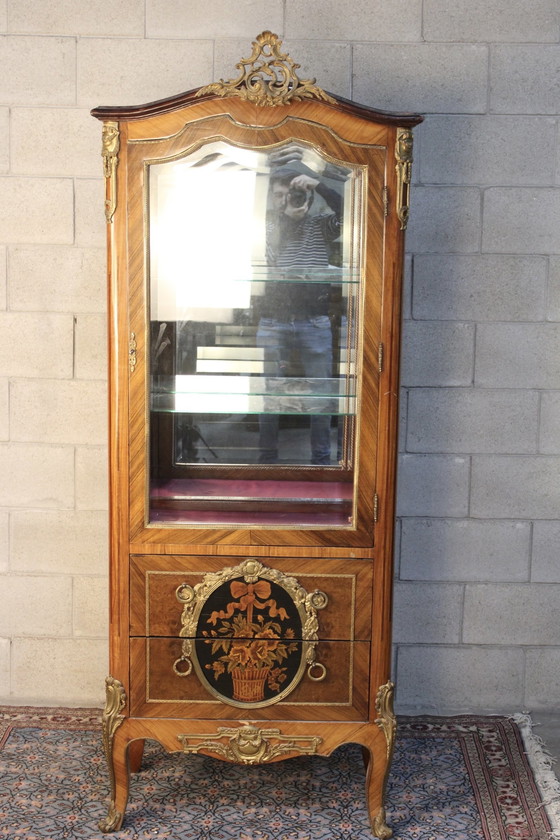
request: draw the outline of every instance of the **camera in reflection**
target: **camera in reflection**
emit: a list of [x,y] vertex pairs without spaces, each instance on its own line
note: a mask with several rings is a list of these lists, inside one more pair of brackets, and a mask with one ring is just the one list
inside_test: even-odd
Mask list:
[[308,200],[309,194],[307,190],[299,187],[293,187],[288,192],[288,196],[287,200],[289,205],[294,208],[300,208],[304,206]]

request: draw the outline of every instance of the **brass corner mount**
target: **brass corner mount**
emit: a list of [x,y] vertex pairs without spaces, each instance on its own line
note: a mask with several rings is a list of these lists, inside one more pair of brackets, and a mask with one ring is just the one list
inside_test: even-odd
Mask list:
[[196,95],[215,94],[219,96],[236,96],[259,106],[270,106],[287,105],[291,100],[318,99],[332,103],[336,101],[315,84],[315,79],[301,80],[296,72],[301,66],[294,62],[288,54],[281,52],[282,40],[275,34],[267,30],[261,33],[252,44],[253,52],[249,58],[241,60],[235,67],[240,72],[237,78],[227,81],[221,80],[201,88]]

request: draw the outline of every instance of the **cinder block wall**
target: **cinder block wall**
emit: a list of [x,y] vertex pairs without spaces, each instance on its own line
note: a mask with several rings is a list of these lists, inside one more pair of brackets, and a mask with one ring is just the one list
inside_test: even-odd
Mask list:
[[395,665],[399,710],[554,710],[560,690],[560,169],[559,156],[560,38],[557,0],[457,0],[248,0],[242,4],[228,0],[91,0],[87,3],[43,0],[0,0],[0,365],[0,703],[98,704],[107,670],[105,339],[105,244],[99,124],[88,115],[94,105],[143,103],[233,75],[236,62],[250,53],[251,40],[265,28],[279,33],[292,57],[325,88],[378,108],[424,112],[426,120],[416,133],[412,219],[409,227],[403,353],[398,547],[395,607]]

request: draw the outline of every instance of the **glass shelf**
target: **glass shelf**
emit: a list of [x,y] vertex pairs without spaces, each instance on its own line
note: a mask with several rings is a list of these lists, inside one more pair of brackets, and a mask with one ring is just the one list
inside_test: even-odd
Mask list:
[[[248,269],[228,275],[228,282],[253,284],[268,283],[326,284],[343,285],[356,285],[360,283],[360,274],[348,267],[331,266],[317,269],[308,267],[294,267],[289,269],[271,268],[266,266],[254,265]],[[255,285],[253,292],[259,294],[259,287]],[[180,281],[180,271],[177,275]],[[154,281],[158,279],[156,274]]]
[[355,384],[353,380],[268,377],[237,375],[225,376],[180,375],[166,378],[151,387],[151,411],[158,412],[197,414],[228,414],[323,415],[351,415],[355,414],[356,394],[345,393],[350,383]]

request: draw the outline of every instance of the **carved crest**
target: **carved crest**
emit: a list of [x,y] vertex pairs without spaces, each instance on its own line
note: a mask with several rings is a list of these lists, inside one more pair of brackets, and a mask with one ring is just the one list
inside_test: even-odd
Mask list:
[[298,100],[315,98],[334,103],[334,99],[315,84],[315,79],[305,80],[300,79],[296,71],[301,67],[285,53],[281,52],[282,41],[276,35],[268,30],[259,35],[253,43],[253,52],[249,58],[241,60],[236,66],[240,76],[227,82],[223,80],[203,87],[198,91],[197,96],[213,93],[220,96],[236,96],[260,106],[286,105],[292,100]]

